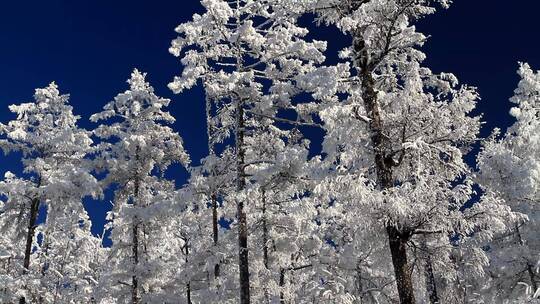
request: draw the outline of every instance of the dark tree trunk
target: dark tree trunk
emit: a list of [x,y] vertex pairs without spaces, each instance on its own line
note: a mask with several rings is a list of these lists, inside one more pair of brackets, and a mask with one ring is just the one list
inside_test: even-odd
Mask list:
[[25,274],[29,270],[30,264],[30,258],[32,249],[33,241],[35,233],[37,217],[39,212],[39,208],[40,202],[38,198],[32,200],[30,208],[30,212],[29,221],[27,229],[27,234],[24,259],[23,265]]
[[[240,302],[242,304],[250,304],[250,282],[249,269],[248,244],[247,217],[244,208],[244,201],[237,201],[238,233],[239,257]],[[237,168],[236,187],[238,192],[243,191],[245,187],[245,161],[244,138],[244,116],[243,101],[239,99],[237,103],[235,136],[236,138],[236,162]]]
[[387,233],[389,237],[389,242],[396,280],[398,292],[401,304],[414,304],[415,302],[413,285],[412,280],[412,268],[407,259],[407,244],[409,239],[409,235],[401,233],[395,228],[392,226],[387,226]]
[[[134,222],[132,230],[133,237],[132,242],[133,242],[132,247],[132,252],[134,263],[134,269],[136,270],[138,263],[139,265],[139,260],[138,249],[139,243],[138,234],[139,226],[136,222],[135,224]],[[140,300],[139,295],[139,284],[138,278],[136,274],[135,273],[132,277],[132,303],[134,304],[138,304]],[[137,218],[134,219],[137,220]]]
[[[139,262],[139,220],[137,216],[133,217],[132,230],[132,252],[134,267],[133,267],[136,272]],[[132,304],[140,304],[139,283],[139,279],[135,273],[134,273],[132,277]],[[135,180],[134,191],[133,206],[136,207],[139,205],[138,199],[139,201],[140,181],[137,176]],[[137,146],[137,152],[136,157],[138,163],[139,160],[139,149]]]
[[[212,209],[212,218],[213,240],[214,246],[217,247],[219,240],[219,223],[218,208],[219,208],[217,192],[211,187],[212,192],[210,197],[211,201]],[[210,98],[206,97],[206,113],[207,127],[208,145],[209,155],[215,156],[213,138],[214,130],[211,117],[212,117],[212,104]],[[217,279],[220,275],[220,262],[217,262],[214,267],[214,278]],[[214,178],[215,174],[214,170],[212,170],[209,178]]]
[[283,290],[282,290],[285,285],[286,271],[286,269],[281,268],[280,270],[280,274],[279,285],[281,289],[280,292],[280,304],[285,304],[285,299],[284,295]]
[[[369,119],[369,128],[371,132],[371,141],[373,149],[376,170],[378,187],[382,190],[387,189],[392,187],[394,183],[392,170],[394,165],[392,157],[390,156],[392,144],[383,132],[383,125],[372,66],[370,55],[366,50],[362,35],[358,34],[353,36],[354,64],[358,68],[362,86],[362,96],[366,113]],[[406,246],[409,239],[408,233],[402,231],[392,223],[389,223],[386,228],[387,232],[400,301],[401,304],[414,304],[415,300],[412,279],[412,268],[408,263]]]
[[[186,285],[186,294],[187,304],[192,304],[191,295],[191,285],[189,280],[188,283]],[[189,252],[189,245],[186,240],[185,250],[186,254],[185,259],[186,264],[188,263],[189,259],[188,260]]]
[[[28,273],[30,265],[30,259],[34,237],[35,235],[36,223],[39,211],[40,199],[36,198],[31,201],[30,212],[29,220],[27,230],[27,235],[25,249],[23,265],[24,269],[24,274]],[[26,302],[25,296],[19,299],[19,304],[25,304]]]
[[438,293],[435,278],[434,272],[433,265],[430,252],[428,250],[427,243],[424,236],[422,239],[422,249],[424,253],[425,258],[424,272],[426,288],[427,295],[431,304],[438,304],[440,300],[438,296]]

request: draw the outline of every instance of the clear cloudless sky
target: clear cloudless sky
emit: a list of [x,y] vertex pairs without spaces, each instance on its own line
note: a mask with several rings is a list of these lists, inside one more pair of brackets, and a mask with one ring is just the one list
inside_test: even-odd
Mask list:
[[[126,80],[134,67],[149,73],[148,78],[159,95],[174,100],[169,110],[177,120],[174,126],[181,134],[195,164],[207,154],[203,96],[200,87],[176,96],[166,86],[182,70],[179,60],[168,53],[169,42],[176,37],[174,29],[177,25],[190,19],[193,13],[201,12],[200,0],[46,0],[15,1],[5,0],[0,3],[0,120],[4,123],[14,118],[7,108],[11,104],[31,101],[34,90],[56,80],[62,93],[69,93],[76,113],[81,116],[80,126],[89,129],[96,127],[87,119],[117,94],[127,89]],[[456,74],[462,83],[478,87],[482,98],[477,113],[483,113],[485,125],[481,136],[487,136],[494,127],[506,128],[513,121],[508,114],[510,106],[508,99],[512,94],[518,80],[516,73],[518,61],[528,61],[534,69],[540,69],[540,25],[539,21],[540,1],[528,0],[503,1],[491,0],[454,0],[452,7],[420,21],[417,28],[431,37],[423,49],[429,54],[425,64],[436,72],[450,72]],[[93,232],[97,234],[102,231],[106,211],[110,209],[110,195],[103,201],[84,200],[93,223]],[[9,170],[20,173],[19,155],[4,156],[0,152],[0,175]],[[170,173],[180,186],[187,176],[186,171],[175,166]],[[325,30],[317,37],[330,40],[336,37],[332,31]],[[331,52],[337,50],[342,42],[329,43]]]

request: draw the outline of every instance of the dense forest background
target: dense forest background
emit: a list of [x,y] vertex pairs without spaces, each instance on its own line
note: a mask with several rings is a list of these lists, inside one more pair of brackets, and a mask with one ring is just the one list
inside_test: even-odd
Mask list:
[[[0,188],[3,194],[0,215],[4,235],[0,240],[0,303],[527,303],[538,297],[538,206],[538,107],[540,55],[536,19],[540,4],[533,2],[502,6],[480,1],[435,1],[412,0],[188,1],[50,2],[27,5],[10,2],[0,14],[0,84],[2,149],[0,172],[6,174]],[[207,34],[227,37],[207,42]]]

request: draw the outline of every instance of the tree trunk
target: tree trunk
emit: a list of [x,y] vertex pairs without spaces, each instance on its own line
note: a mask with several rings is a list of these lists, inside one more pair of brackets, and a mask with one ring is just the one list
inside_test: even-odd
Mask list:
[[[138,234],[139,226],[137,223],[133,223],[132,234],[133,234],[132,245],[132,252],[134,263],[134,268],[135,272],[137,270],[137,266],[139,263],[138,247],[139,245]],[[138,278],[136,274],[133,274],[132,279],[132,304],[139,304],[139,293]],[[134,221],[139,220],[135,216]]]
[[283,291],[285,284],[286,269],[281,268],[280,271],[279,288],[280,286],[280,304],[285,304],[285,299]]
[[[135,273],[138,270],[139,258],[139,220],[137,216],[133,217],[132,230],[132,253],[134,266],[133,269]],[[132,304],[140,304],[139,284],[139,280],[136,273],[132,274]],[[135,186],[134,192],[133,207],[137,208],[138,204],[140,182],[137,176],[135,182],[134,188]],[[138,153],[138,146],[137,149],[137,156],[136,154],[137,163],[139,158]]]
[[424,253],[425,264],[424,267],[424,272],[426,288],[427,295],[431,304],[438,304],[440,300],[438,296],[438,293],[435,278],[433,267],[433,264],[431,259],[431,255],[428,251],[427,243],[424,235],[421,241],[422,243],[422,249]]
[[[27,236],[26,241],[24,258],[23,265],[24,269],[23,274],[27,274],[29,270],[30,264],[30,259],[34,237],[35,235],[36,223],[39,211],[40,200],[38,198],[34,198],[31,202],[29,220],[27,230]],[[25,296],[19,299],[19,304],[25,304],[26,302]]]
[[389,237],[389,242],[397,285],[398,292],[401,304],[414,304],[415,302],[413,285],[412,280],[412,268],[407,259],[407,243],[410,237],[406,234],[400,233],[397,229],[392,226],[387,226],[387,233]]
[[[213,237],[214,246],[217,247],[218,245],[219,238],[218,221],[218,204],[216,194],[211,194],[212,214]],[[214,269],[214,277],[217,278],[220,276],[220,264],[219,262],[215,264]]]
[[264,188],[262,191],[262,227],[263,233],[262,237],[263,245],[263,259],[264,265],[266,269],[269,269],[269,265],[268,246],[268,230],[266,214],[266,194]]
[[[354,65],[358,68],[362,86],[362,96],[366,113],[369,119],[369,128],[371,132],[371,139],[374,155],[378,187],[382,190],[393,187],[394,182],[393,177],[393,160],[388,153],[391,153],[391,143],[387,137],[383,134],[383,124],[381,116],[376,87],[369,55],[367,51],[361,34],[355,34],[353,38]],[[400,301],[401,304],[414,304],[415,300],[412,279],[412,267],[408,264],[406,245],[409,239],[408,233],[402,231],[392,223],[389,223],[386,228],[387,232]]]
[[[248,244],[247,217],[244,208],[244,201],[237,201],[238,232],[239,258],[240,301],[241,304],[250,304],[250,284],[249,269]],[[244,116],[243,101],[238,99],[237,103],[235,136],[236,138],[236,162],[237,168],[236,187],[238,192],[244,191],[245,185],[245,162],[244,139]]]
[[[528,258],[524,257],[525,262],[526,264],[527,272],[529,276],[531,282],[531,286],[533,289],[533,293],[537,291],[539,287],[536,281],[536,276],[533,265],[532,265],[528,259]],[[525,241],[522,236],[518,225],[516,223],[515,227],[519,243],[521,246],[525,246]]]
[[[219,227],[218,206],[217,194],[211,186],[211,193],[212,217],[213,239],[214,246],[217,247],[219,240]],[[207,95],[205,99],[206,109],[207,133],[208,141],[208,145],[209,155],[214,156],[215,154],[214,150],[213,137],[214,131],[211,116],[212,118],[212,104],[210,99]],[[220,275],[220,264],[219,262],[214,265],[214,278],[217,279]],[[210,174],[210,178],[216,176],[213,169]]]
[[[192,304],[191,295],[191,285],[189,280],[188,283],[186,285],[186,294],[187,304]],[[185,250],[186,254],[185,259],[186,266],[188,262],[189,249],[189,245],[187,240],[186,239]]]

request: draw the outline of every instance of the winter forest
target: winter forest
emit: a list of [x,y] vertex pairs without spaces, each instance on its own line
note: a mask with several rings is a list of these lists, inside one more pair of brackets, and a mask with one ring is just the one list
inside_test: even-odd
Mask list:
[[[176,119],[169,113],[170,99],[158,96],[144,71],[134,70],[108,101],[102,100],[102,111],[82,118],[66,93],[55,83],[35,90],[34,100],[28,102],[8,101],[12,119],[0,122],[0,146],[4,154],[14,156],[23,168],[20,172],[6,172],[0,183],[0,303],[187,304],[225,303],[298,304],[503,304],[540,303],[540,73],[523,61],[515,64],[519,79],[511,100],[512,127],[489,130],[490,136],[479,136],[485,120],[476,110],[480,96],[476,88],[459,82],[452,73],[435,73],[423,63],[428,55],[422,49],[430,34],[417,32],[416,23],[450,7],[452,0],[200,0],[201,12],[174,28],[177,38],[170,42],[169,54],[177,58],[178,73],[167,86],[184,103],[201,103],[206,110],[208,156],[196,161],[185,147],[181,132],[171,127]],[[83,201],[90,197],[102,204],[112,203],[103,234],[96,235]],[[323,28],[333,28],[346,37],[347,46],[335,54],[327,50],[335,41],[316,39]],[[180,185],[167,173],[182,166],[190,174],[186,182]],[[182,94],[199,88],[204,91],[204,100],[182,100]],[[96,127],[86,130],[78,122],[88,118]],[[314,154],[314,144],[323,148]]]

